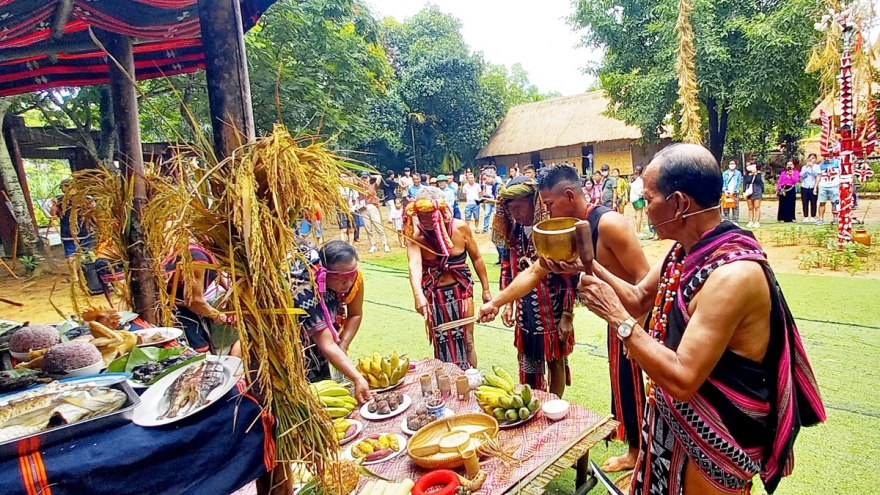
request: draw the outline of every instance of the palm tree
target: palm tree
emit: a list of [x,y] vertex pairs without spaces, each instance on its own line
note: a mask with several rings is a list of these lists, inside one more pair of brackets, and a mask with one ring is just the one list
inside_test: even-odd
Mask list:
[[414,125],[422,125],[426,122],[427,118],[423,112],[415,111],[410,111],[407,115],[407,119],[410,127],[413,151],[413,155],[414,173],[418,173],[416,144],[414,134]]

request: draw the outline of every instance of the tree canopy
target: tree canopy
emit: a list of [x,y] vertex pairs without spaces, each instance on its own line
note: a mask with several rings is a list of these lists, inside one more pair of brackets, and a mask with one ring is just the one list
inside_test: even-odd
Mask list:
[[[448,170],[472,161],[510,107],[556,95],[541,95],[519,63],[509,68],[486,61],[481,53],[472,51],[463,38],[460,21],[431,4],[408,20],[376,19],[362,0],[281,0],[272,6],[245,38],[257,135],[268,133],[276,122],[282,121],[292,132],[332,138],[332,145],[382,169],[417,165],[421,171]],[[11,111],[26,114],[40,124],[79,130],[69,144],[84,148],[96,163],[111,164],[114,132],[109,91],[96,87],[59,89],[17,97]],[[140,119],[144,141],[199,141],[199,135],[211,135],[204,71],[191,74],[139,82]]]
[[[691,19],[695,36],[697,81],[709,148],[719,159],[724,151],[728,130],[731,126],[742,128],[738,134],[766,133],[786,135],[797,134],[805,125],[817,91],[817,78],[804,72],[810,49],[817,38],[813,25],[819,4],[806,0],[732,0],[724,2],[709,0],[695,0]],[[677,114],[675,64],[676,35],[674,29],[678,11],[678,0],[579,0],[570,21],[575,26],[586,28],[583,44],[605,49],[605,57],[595,70],[603,87],[615,106],[610,112],[616,117],[640,127],[648,140],[656,140]]]
[[471,52],[461,33],[461,22],[454,16],[444,13],[436,5],[428,5],[425,9],[402,22],[389,18],[381,20],[381,31],[388,48],[394,73],[393,82],[385,96],[372,107],[371,116],[376,124],[373,135],[357,148],[366,153],[362,158],[384,169],[388,167],[399,169],[406,165],[415,166],[421,171],[448,171],[459,164],[471,162],[511,106],[543,99],[537,88],[529,83],[527,72],[517,63],[509,70],[505,66],[488,63],[480,52]]

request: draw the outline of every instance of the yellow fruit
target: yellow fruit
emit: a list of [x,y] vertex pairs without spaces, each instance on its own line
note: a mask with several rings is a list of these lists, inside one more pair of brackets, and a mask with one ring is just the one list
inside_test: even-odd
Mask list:
[[512,388],[518,383],[518,380],[514,379],[507,371],[499,366],[493,366],[492,368],[494,373],[500,378],[511,385]]
[[385,434],[387,435],[383,435],[379,436],[378,441],[381,448],[384,449],[388,448],[390,444],[388,437],[389,435]]
[[383,373],[389,376],[391,375],[393,370],[392,370],[390,362],[388,359],[382,359],[380,365]]
[[379,385],[379,381],[373,374],[369,374],[365,376],[367,380],[370,387],[375,389],[378,388],[383,388]]
[[379,382],[380,388],[384,388],[390,386],[391,384],[390,379],[388,375],[384,373],[382,373],[379,377]]
[[370,374],[376,377],[378,377],[382,374],[381,363],[374,360],[375,361],[371,361],[370,366]]
[[321,396],[320,400],[324,405],[326,407],[341,408],[345,408],[347,403],[340,399],[336,397],[325,396]]
[[337,384],[336,387],[326,389],[319,394],[320,397],[336,397],[349,396],[350,394],[347,389],[343,388],[341,385]]
[[392,450],[396,452],[400,450],[399,440],[398,439],[396,435],[392,434],[388,434],[389,440],[389,445]]
[[395,384],[403,377],[405,373],[402,372],[400,368],[396,368],[398,369],[393,370],[390,376],[390,380],[392,384]]
[[392,370],[393,371],[397,371],[399,367],[400,362],[399,361],[399,356],[397,352],[398,351],[393,351],[390,357],[390,366]]
[[365,440],[365,441],[360,442],[357,447],[364,455],[368,455],[374,452],[375,450],[372,445],[369,441]]
[[512,392],[514,388],[514,385],[497,376],[490,373],[486,373],[485,378],[486,383],[492,386],[503,389],[506,392]]
[[324,410],[326,410],[328,414],[332,418],[341,418],[347,416],[351,411],[345,408],[332,407],[328,407]]
[[358,362],[357,366],[357,370],[363,375],[366,375],[370,373],[370,364],[369,366],[370,361],[365,358],[363,358]]

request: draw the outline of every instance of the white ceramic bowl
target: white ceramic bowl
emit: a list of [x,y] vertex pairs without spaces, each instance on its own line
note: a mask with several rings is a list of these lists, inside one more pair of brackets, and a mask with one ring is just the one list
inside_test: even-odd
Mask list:
[[553,421],[558,421],[566,417],[570,408],[570,403],[564,400],[559,399],[546,402],[542,405],[542,411],[547,418]]
[[61,375],[49,375],[59,379],[98,374],[103,368],[103,362],[104,361],[100,360],[92,365],[73,370],[65,374]]

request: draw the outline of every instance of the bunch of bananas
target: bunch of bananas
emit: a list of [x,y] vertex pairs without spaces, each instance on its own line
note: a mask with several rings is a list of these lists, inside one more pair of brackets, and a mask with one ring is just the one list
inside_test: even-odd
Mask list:
[[479,405],[487,414],[492,415],[500,421],[514,421],[528,419],[540,406],[540,400],[532,396],[532,391],[529,385],[524,385],[516,390],[516,382],[510,374],[501,367],[493,366],[493,374],[485,373],[485,383],[476,389],[475,394]]
[[378,352],[374,352],[372,358],[368,357],[364,357],[360,359],[357,365],[357,369],[364,377],[368,381],[370,388],[375,389],[385,388],[396,384],[405,376],[409,369],[409,358],[404,357],[402,360],[396,351],[387,357],[382,357]]
[[310,389],[313,395],[324,405],[325,409],[331,418],[342,418],[348,416],[357,405],[357,400],[350,394],[348,390],[333,380],[324,380],[310,385]]

